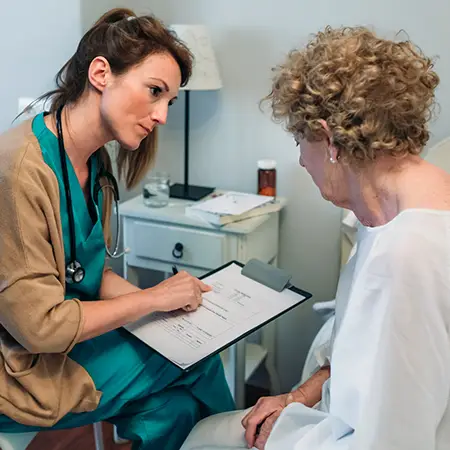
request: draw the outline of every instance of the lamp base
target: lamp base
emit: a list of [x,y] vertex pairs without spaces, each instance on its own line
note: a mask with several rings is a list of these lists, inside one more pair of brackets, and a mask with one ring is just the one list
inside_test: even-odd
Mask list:
[[175,198],[197,201],[205,197],[213,192],[216,188],[190,185],[181,184],[177,183],[170,186],[170,197]]

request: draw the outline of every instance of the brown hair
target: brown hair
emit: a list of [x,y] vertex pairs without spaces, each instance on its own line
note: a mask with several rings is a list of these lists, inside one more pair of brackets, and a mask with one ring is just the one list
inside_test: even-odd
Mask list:
[[[115,8],[104,14],[83,36],[74,55],[69,59],[56,75],[56,88],[40,97],[36,102],[45,99],[51,99],[50,113],[55,113],[60,106],[77,102],[83,94],[88,85],[88,70],[93,59],[99,55],[107,59],[114,74],[119,75],[141,62],[151,54],[169,53],[176,61],[181,71],[181,87],[186,85],[192,73],[193,56],[187,47],[162,22],[151,15],[137,16],[133,11],[123,8]],[[134,152],[119,148],[117,162],[119,178],[124,179],[127,190],[133,188],[140,182],[155,159],[157,144],[157,134],[156,129],[142,141],[140,147]],[[111,190],[105,189],[103,221],[105,238],[110,241]],[[105,148],[100,148],[100,157],[106,170],[112,171],[111,159]]]
[[272,91],[265,99],[270,101],[274,120],[285,124],[286,129],[296,137],[302,137],[310,141],[324,139],[324,129],[319,120],[325,120],[332,134],[333,143],[344,159],[353,163],[373,160],[382,153],[401,157],[407,154],[419,154],[429,139],[427,124],[433,113],[435,96],[434,91],[439,82],[431,60],[409,41],[397,42],[378,38],[373,32],[363,27],[333,29],[328,27],[322,32],[317,33],[304,49],[292,51],[284,63],[275,68]]

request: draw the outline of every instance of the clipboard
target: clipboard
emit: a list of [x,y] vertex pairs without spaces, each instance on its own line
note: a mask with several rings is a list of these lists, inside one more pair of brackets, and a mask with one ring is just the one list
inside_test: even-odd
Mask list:
[[[200,277],[201,280],[210,279],[214,280],[213,291],[221,284],[220,275],[231,273],[234,278],[240,280],[241,286],[237,289],[225,285],[224,290],[230,290],[237,293],[236,304],[240,302],[239,294],[242,295],[243,310],[247,312],[245,302],[251,303],[248,311],[259,307],[259,302],[264,297],[266,303],[262,311],[243,323],[234,326],[219,337],[198,345],[203,346],[199,352],[190,346],[198,344],[195,340],[196,324],[192,325],[192,330],[183,329],[190,319],[203,318],[208,313],[212,319],[216,320],[205,298],[202,306],[197,311],[190,313],[178,311],[167,313],[154,313],[132,324],[126,326],[125,329],[147,344],[155,351],[185,372],[192,370],[207,359],[220,353],[237,342],[298,306],[311,298],[312,294],[290,284],[290,275],[283,270],[257,260],[251,260],[245,265],[238,261],[232,260]],[[235,306],[230,297],[226,299],[232,303],[224,303],[216,302],[215,306],[219,308],[223,305],[230,307]],[[256,292],[260,299],[248,297],[249,288]],[[281,303],[266,299],[270,297],[276,297]],[[192,357],[192,362],[187,363],[181,359]],[[212,306],[216,298],[214,291],[213,296]],[[272,310],[266,309],[270,303]],[[216,324],[221,325],[220,319]],[[188,343],[184,342],[185,337]]]

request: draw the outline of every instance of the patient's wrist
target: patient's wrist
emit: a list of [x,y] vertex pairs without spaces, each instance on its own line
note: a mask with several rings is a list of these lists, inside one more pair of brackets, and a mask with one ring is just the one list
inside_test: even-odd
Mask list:
[[325,366],[320,369],[308,380],[297,389],[291,393],[293,400],[289,401],[289,395],[288,398],[287,403],[291,403],[292,401],[297,402],[303,403],[306,407],[312,407],[316,405],[321,400],[322,394],[322,387],[325,382],[330,376],[330,366]]
[[294,390],[287,394],[286,398],[286,402],[285,406],[287,406],[292,403],[299,403],[303,404],[307,406],[308,401],[307,396],[304,390],[300,387],[295,390]]

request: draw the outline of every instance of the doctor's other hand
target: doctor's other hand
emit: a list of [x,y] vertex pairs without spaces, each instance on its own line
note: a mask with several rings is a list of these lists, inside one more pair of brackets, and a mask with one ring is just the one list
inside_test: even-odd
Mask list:
[[242,420],[242,424],[246,431],[245,438],[249,448],[255,447],[260,450],[264,450],[267,441],[272,430],[274,424],[285,407],[292,402],[306,403],[306,398],[300,390],[296,390],[287,394],[269,397],[263,397],[258,400],[256,404]]
[[146,291],[151,292],[152,296],[155,300],[155,307],[156,311],[173,311],[178,309],[182,309],[189,312],[197,309],[202,302],[202,294],[211,291],[211,287],[205,284],[197,278],[184,271],[180,272]]

